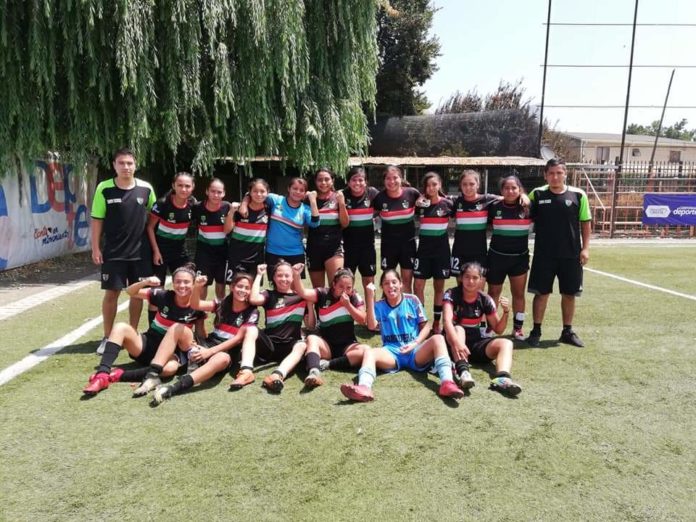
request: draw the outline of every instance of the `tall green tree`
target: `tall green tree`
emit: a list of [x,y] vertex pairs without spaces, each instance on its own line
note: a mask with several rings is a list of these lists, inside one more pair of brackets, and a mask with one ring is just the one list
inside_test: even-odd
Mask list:
[[367,127],[363,107],[374,108],[377,61],[376,30],[377,0],[0,0],[0,159],[41,157],[48,150],[61,151],[74,161],[92,154],[106,159],[114,149],[127,144],[136,149],[145,163],[173,155],[181,147],[193,150],[193,169],[206,170],[219,155],[242,159],[261,154],[286,156],[289,162],[301,168],[320,163],[342,169],[349,155],[367,147]]
[[419,114],[429,107],[429,103],[424,93],[418,89],[438,70],[435,61],[439,55],[440,45],[437,37],[429,35],[435,10],[429,0],[391,0],[382,2],[377,15],[377,38],[379,53],[379,69],[376,80],[377,88],[376,106],[378,115],[410,115]]

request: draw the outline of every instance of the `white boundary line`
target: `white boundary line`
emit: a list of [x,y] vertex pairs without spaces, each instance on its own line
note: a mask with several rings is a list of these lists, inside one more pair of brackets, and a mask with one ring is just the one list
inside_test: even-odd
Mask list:
[[84,278],[45,290],[0,307],[0,321],[9,318],[36,306],[43,304],[51,300],[85,287],[92,283],[97,281],[93,274]]
[[584,270],[593,273],[601,275],[638,286],[659,291],[676,296],[696,301],[696,296],[682,293],[671,290],[653,285],[630,279],[620,276],[598,270],[585,267]]
[[[85,323],[81,326],[55,341],[33,353],[23,358],[23,359],[0,371],[0,386],[1,386],[28,370],[39,364],[62,349],[73,343],[103,322],[103,318],[98,316]],[[125,310],[129,305],[129,300],[127,300],[117,307],[118,312]]]

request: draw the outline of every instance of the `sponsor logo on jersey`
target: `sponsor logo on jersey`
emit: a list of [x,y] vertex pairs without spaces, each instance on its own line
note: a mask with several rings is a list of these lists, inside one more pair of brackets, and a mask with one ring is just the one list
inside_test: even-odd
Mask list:
[[107,204],[118,204],[122,202],[122,199],[120,198],[115,198],[111,199],[108,199],[106,200]]
[[206,222],[206,217],[207,216],[203,215],[201,217],[201,222],[204,223]]

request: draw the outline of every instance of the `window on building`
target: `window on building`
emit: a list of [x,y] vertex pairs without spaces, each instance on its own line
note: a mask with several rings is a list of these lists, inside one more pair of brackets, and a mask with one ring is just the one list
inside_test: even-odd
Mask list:
[[678,151],[670,150],[669,157],[669,162],[672,163],[679,163],[681,160],[681,151]]
[[632,151],[632,157],[639,157],[641,156],[641,152],[639,148],[633,148]]

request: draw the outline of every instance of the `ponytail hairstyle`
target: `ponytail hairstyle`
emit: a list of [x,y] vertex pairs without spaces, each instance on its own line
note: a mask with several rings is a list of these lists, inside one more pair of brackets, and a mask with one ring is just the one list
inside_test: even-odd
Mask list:
[[173,279],[179,272],[183,272],[188,274],[195,280],[197,274],[196,269],[196,265],[192,262],[187,262],[174,270],[172,274]]
[[208,196],[207,193],[213,183],[217,183],[221,184],[223,188],[223,192],[225,192],[225,187],[224,183],[220,178],[214,177],[209,180],[206,190],[206,193],[204,197],[204,203],[208,200]]
[[[172,186],[164,195],[161,199],[161,201],[167,201],[173,196],[175,192],[173,186],[180,177],[187,176],[191,179],[192,185],[195,189],[195,183],[194,178],[192,174],[186,171],[178,171],[173,177],[172,182]],[[195,199],[192,195],[188,198],[187,203],[191,204],[195,203]]]

